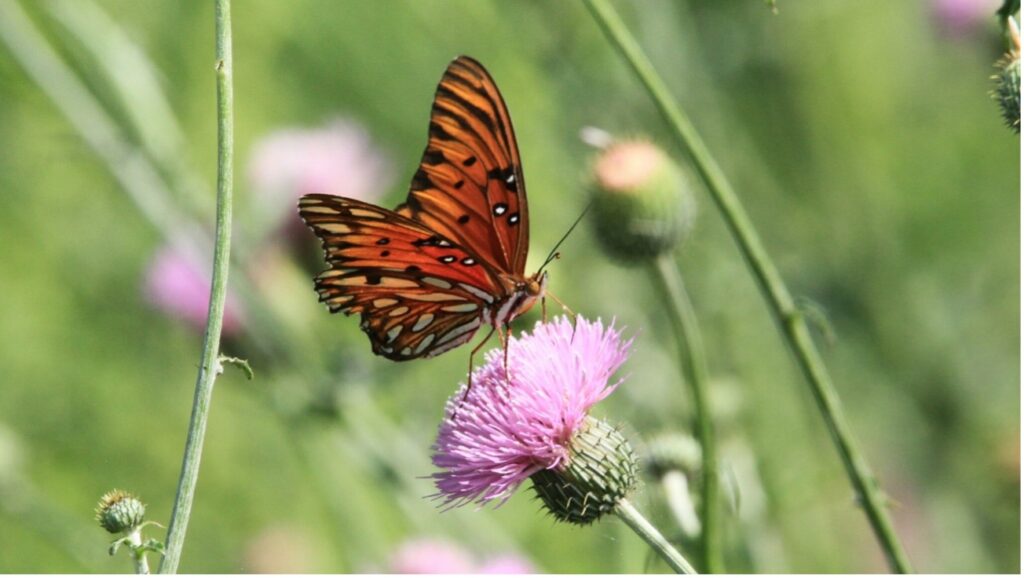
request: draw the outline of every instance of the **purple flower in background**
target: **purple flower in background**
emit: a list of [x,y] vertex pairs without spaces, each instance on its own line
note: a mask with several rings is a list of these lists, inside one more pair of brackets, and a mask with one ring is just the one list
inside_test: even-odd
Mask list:
[[506,380],[503,350],[489,351],[484,365],[472,373],[472,385],[467,394],[465,385],[449,400],[434,448],[433,463],[443,471],[433,474],[439,494],[447,504],[483,503],[497,499],[507,499],[523,481],[542,470],[556,470],[564,467],[570,456],[570,443],[587,418],[591,407],[614,391],[620,382],[608,383],[612,373],[626,360],[631,341],[622,341],[619,331],[578,317],[575,324],[563,316],[548,323],[537,323],[532,333],[508,341],[509,372]]
[[268,211],[272,219],[298,222],[295,212],[295,203],[301,195],[312,193],[329,193],[374,202],[386,192],[394,181],[392,163],[388,157],[374,142],[366,128],[354,120],[336,119],[319,128],[292,128],[279,130],[268,135],[254,146],[248,165],[248,173],[260,210]]
[[932,15],[941,31],[951,37],[961,37],[966,36],[979,29],[989,20],[993,25],[996,21],[995,13],[1001,4],[1001,0],[932,0],[931,7]]
[[481,564],[475,563],[472,555],[458,544],[442,539],[418,538],[404,542],[393,555],[389,564],[389,572],[399,574],[527,574],[535,572],[534,566],[527,560],[515,554],[504,554],[485,561]]
[[[211,284],[210,267],[205,267],[184,255],[170,246],[164,246],[155,254],[146,273],[144,290],[147,300],[155,307],[170,316],[181,319],[201,331],[205,329],[209,304],[209,296]],[[229,292],[225,306],[223,329],[223,335],[236,334],[242,327],[242,318],[239,305],[233,295]]]
[[507,554],[501,556],[495,557],[484,562],[476,571],[481,574],[535,574],[537,570],[530,561],[513,554]]
[[406,542],[400,546],[393,556],[390,563],[390,572],[400,574],[439,574],[444,573],[463,574],[475,572],[470,555],[456,544],[447,541],[434,539],[417,539]]

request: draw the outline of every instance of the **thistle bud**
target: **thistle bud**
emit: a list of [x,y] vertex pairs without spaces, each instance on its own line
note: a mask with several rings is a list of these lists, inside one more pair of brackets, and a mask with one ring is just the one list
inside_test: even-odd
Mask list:
[[540,471],[531,476],[533,487],[540,499],[556,519],[580,525],[587,525],[614,510],[619,502],[635,487],[637,480],[638,462],[633,450],[623,435],[616,429],[607,423],[588,416],[570,441],[568,459],[557,467]]
[[596,234],[601,245],[612,258],[625,263],[632,263],[653,258],[672,249],[687,236],[693,227],[696,208],[691,183],[680,167],[673,162],[664,151],[648,141],[632,140],[612,143],[600,152],[592,166],[593,220]]
[[105,494],[101,499],[96,509],[96,519],[102,527],[112,534],[128,532],[140,526],[143,522],[145,514],[145,505],[133,495],[124,491],[116,489]]
[[996,84],[995,89],[991,92],[992,96],[999,104],[1004,121],[1015,133],[1020,134],[1020,56],[1018,52],[1011,52],[998,61],[996,65],[999,69],[998,73],[992,77]]
[[649,440],[646,446],[643,459],[643,465],[645,472],[655,479],[659,479],[671,471],[678,471],[689,475],[698,472],[701,466],[701,448],[698,441],[686,434],[675,432],[661,434]]

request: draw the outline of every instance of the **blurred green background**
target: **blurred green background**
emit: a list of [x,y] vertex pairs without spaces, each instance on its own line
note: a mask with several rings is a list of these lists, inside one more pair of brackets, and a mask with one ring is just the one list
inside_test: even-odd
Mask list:
[[[1018,573],[1020,566],[1019,216],[1020,146],[987,94],[1002,44],[991,1],[961,14],[942,1],[839,0],[780,3],[774,16],[761,0],[649,1],[616,3],[729,175],[793,292],[825,309],[836,339],[822,346],[853,427],[892,502],[892,515],[918,571]],[[397,364],[373,356],[356,320],[326,314],[309,281],[321,259],[308,234],[276,223],[294,218],[291,201],[274,205],[254,181],[254,150],[274,131],[318,129],[338,118],[361,124],[391,164],[380,171],[384,206],[400,203],[425,143],[430,100],[444,67],[456,54],[471,54],[488,67],[505,95],[515,123],[531,199],[532,271],[586,203],[585,172],[594,153],[578,136],[589,125],[623,136],[648,135],[679,157],[657,111],[579,2],[243,0],[234,4],[236,124],[236,267],[230,280],[245,325],[225,340],[224,352],[250,359],[257,375],[251,383],[230,368],[217,384],[198,491],[180,570],[190,572],[292,571],[327,572],[388,571],[398,545],[416,536],[448,539],[480,558],[515,551],[547,573],[667,571],[618,520],[582,529],[553,523],[525,488],[499,509],[438,511],[432,494],[430,449],[445,400],[464,376],[468,347],[431,360]],[[200,248],[213,223],[215,144],[212,7],[209,2],[53,1],[2,3],[4,14],[20,5],[41,37],[9,18],[0,63],[0,569],[11,572],[122,572],[131,569],[126,556],[106,557],[107,536],[92,520],[92,506],[115,486],[141,494],[152,519],[167,523],[177,481],[201,342],[195,327],[152,306],[145,289],[150,262],[169,236]],[[809,394],[721,220],[703,191],[697,191],[700,212],[695,232],[677,253],[704,329],[731,503],[726,522],[727,568],[739,572],[875,572],[886,568]],[[615,318],[638,336],[625,385],[596,410],[624,427],[636,443],[663,431],[689,431],[691,409],[660,302],[646,270],[612,265],[585,230],[571,237],[551,271],[554,293],[587,317]],[[67,107],[95,100],[113,132],[91,124],[85,131],[126,145],[104,161],[27,72],[11,41],[38,58],[37,40],[55,52],[86,92],[62,86],[53,95]],[[636,501],[670,537],[679,537],[655,483],[646,484]],[[167,204],[147,218],[126,190]],[[52,80],[60,71],[35,69]]]

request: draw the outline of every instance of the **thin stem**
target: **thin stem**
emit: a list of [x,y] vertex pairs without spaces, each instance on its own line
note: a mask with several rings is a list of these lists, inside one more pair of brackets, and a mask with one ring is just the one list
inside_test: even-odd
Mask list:
[[690,385],[694,407],[695,428],[702,452],[702,477],[700,515],[702,530],[700,536],[702,570],[707,573],[720,573],[724,571],[720,536],[721,508],[718,460],[713,421],[709,404],[709,393],[706,361],[702,339],[696,314],[684,286],[682,275],[671,255],[664,255],[656,260],[654,268],[656,281],[673,313],[672,321],[678,342],[680,358],[685,376]]
[[904,573],[911,571],[910,563],[898,539],[887,511],[883,494],[865,459],[859,450],[842,412],[840,401],[806,323],[775,266],[769,257],[754,227],[736,194],[688,118],[672,97],[666,85],[614,9],[607,0],[583,0],[609,41],[629,64],[654,101],[668,123],[682,150],[692,161],[736,242],[787,342],[811,388],[811,392],[825,421],[853,487],[892,569]]
[[135,527],[127,537],[127,541],[130,547],[130,553],[133,560],[136,574],[150,574],[150,570],[146,552],[139,548],[142,544],[141,530]]
[[692,565],[663,537],[661,533],[642,516],[628,500],[622,498],[614,512],[638,535],[648,543],[669,565],[677,574],[698,574]]
[[218,149],[217,200],[214,258],[210,303],[200,367],[197,379],[189,430],[175,502],[166,540],[166,553],[160,568],[161,573],[176,573],[179,563],[198,477],[203,443],[215,378],[220,371],[219,348],[229,271],[233,173],[233,105],[230,0],[216,0],[215,10]]

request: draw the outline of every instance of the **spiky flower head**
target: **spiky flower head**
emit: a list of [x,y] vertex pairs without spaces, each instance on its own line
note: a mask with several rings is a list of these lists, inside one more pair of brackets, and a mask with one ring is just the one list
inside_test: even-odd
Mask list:
[[[471,389],[465,385],[449,400],[435,446],[434,463],[441,471],[433,475],[440,497],[450,506],[507,499],[522,482],[532,477],[541,499],[558,519],[591,521],[608,509],[597,509],[595,499],[607,504],[624,496],[634,486],[636,461],[626,442],[618,432],[588,415],[592,406],[612,393],[622,380],[608,381],[625,360],[632,340],[624,341],[614,326],[605,327],[601,321],[560,317],[548,323],[537,323],[532,332],[509,340],[507,373],[501,348],[487,353],[485,364],[473,372]],[[561,499],[551,484],[569,485]]]
[[1004,120],[1008,127],[1018,134],[1020,133],[1021,112],[1020,105],[1021,92],[1020,83],[1020,53],[1011,51],[996,63],[999,70],[997,74],[992,77],[996,84],[991,96],[998,102]]
[[646,140],[626,140],[611,143],[598,154],[592,166],[591,187],[593,194],[593,222],[599,243],[612,258],[624,263],[633,264],[655,257],[676,247],[691,231],[695,220],[696,206],[691,183],[680,167],[673,162],[663,150]]
[[103,528],[113,534],[127,532],[142,525],[145,514],[145,506],[137,497],[126,491],[115,489],[103,495],[96,508],[96,519]]
[[570,455],[562,468],[541,470],[531,476],[534,490],[550,512],[556,519],[580,525],[587,525],[614,510],[620,500],[636,485],[638,462],[632,448],[621,432],[607,423],[588,416],[569,444]]

